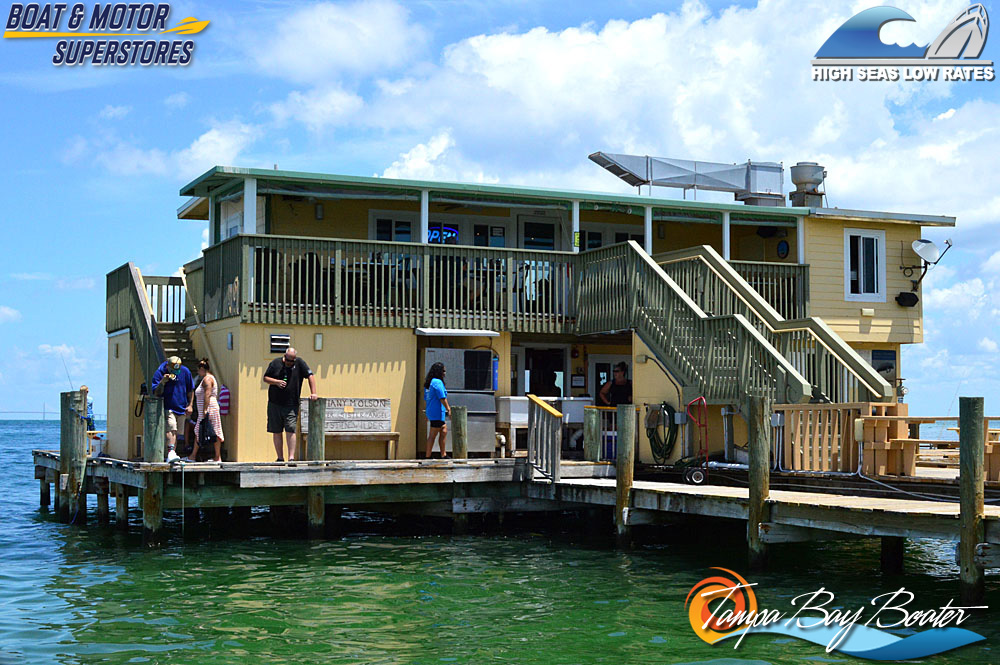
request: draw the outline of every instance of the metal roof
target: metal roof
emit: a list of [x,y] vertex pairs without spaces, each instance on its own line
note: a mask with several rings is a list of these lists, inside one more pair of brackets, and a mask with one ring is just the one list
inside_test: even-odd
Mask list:
[[[452,194],[474,202],[477,198],[522,203],[549,203],[556,202],[566,204],[570,202],[614,204],[637,207],[636,213],[641,214],[643,205],[663,209],[709,212],[729,212],[748,216],[792,218],[813,215],[835,217],[829,213],[838,209],[815,209],[806,207],[756,206],[739,203],[725,203],[690,201],[629,194],[541,188],[512,185],[501,185],[357,176],[225,166],[215,166],[180,189],[180,196],[204,197],[223,188],[230,188],[246,177],[266,180],[341,187],[348,189],[378,189],[417,193],[425,189],[434,194]],[[852,217],[935,226],[955,226],[955,217],[850,211],[863,217]]]

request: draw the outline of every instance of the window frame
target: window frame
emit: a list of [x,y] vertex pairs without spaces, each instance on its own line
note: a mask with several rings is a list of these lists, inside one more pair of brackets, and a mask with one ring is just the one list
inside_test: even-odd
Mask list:
[[[845,302],[886,302],[887,282],[886,246],[885,231],[874,229],[844,228],[844,286]],[[850,243],[853,236],[861,238],[874,238],[877,244],[876,259],[877,263],[875,276],[877,289],[875,293],[851,293]],[[864,268],[859,258],[859,273]],[[859,283],[863,282],[863,274],[859,274]]]

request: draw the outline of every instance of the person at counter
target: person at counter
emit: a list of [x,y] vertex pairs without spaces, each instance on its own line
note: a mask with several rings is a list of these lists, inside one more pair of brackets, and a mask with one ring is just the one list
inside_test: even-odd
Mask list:
[[602,386],[598,395],[598,405],[603,406],[610,406],[614,407],[620,404],[628,404],[632,403],[632,382],[627,377],[627,364],[624,362],[618,362],[613,369],[613,378]]

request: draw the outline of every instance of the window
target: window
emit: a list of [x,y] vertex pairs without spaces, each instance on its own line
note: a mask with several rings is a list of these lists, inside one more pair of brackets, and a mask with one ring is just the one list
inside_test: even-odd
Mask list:
[[852,229],[845,229],[845,301],[885,302],[886,260],[884,231]]
[[412,239],[412,223],[408,221],[395,220],[384,218],[379,218],[375,220],[375,239],[380,241],[401,242],[410,242]]
[[615,244],[624,243],[630,240],[637,242],[641,246],[643,246],[645,241],[643,233],[639,233],[615,232]]
[[600,248],[603,244],[603,235],[601,231],[590,231],[584,230],[582,233],[582,250],[588,250]]
[[506,228],[503,226],[494,226],[483,224],[475,224],[473,228],[474,230],[474,246],[487,247],[499,247],[501,248],[506,246]]
[[523,244],[525,249],[542,250],[548,250],[550,251],[555,249],[555,224],[544,222],[529,222],[525,221],[523,227],[523,231],[524,239]]

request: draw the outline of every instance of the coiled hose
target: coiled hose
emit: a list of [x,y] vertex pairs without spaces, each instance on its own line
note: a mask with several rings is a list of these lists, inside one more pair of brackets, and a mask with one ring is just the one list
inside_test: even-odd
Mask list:
[[665,465],[672,454],[677,439],[678,427],[674,418],[676,411],[670,404],[663,402],[657,406],[647,406],[646,423],[646,433],[651,445],[651,451],[656,464]]

